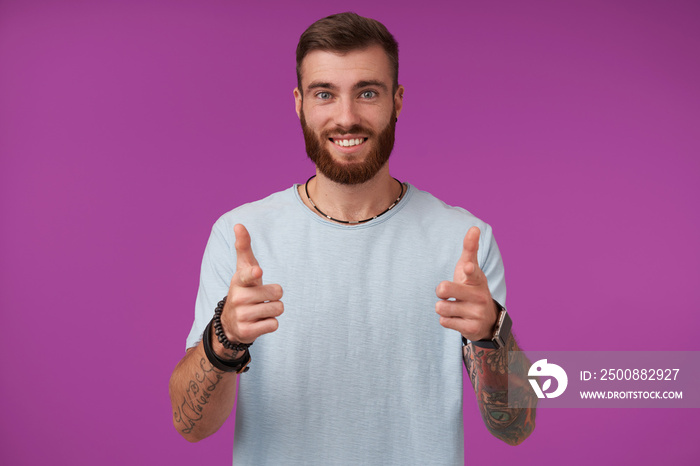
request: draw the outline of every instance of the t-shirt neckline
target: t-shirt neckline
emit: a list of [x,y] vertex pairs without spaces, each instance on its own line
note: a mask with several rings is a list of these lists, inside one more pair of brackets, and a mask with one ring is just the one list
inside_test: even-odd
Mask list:
[[379,225],[387,221],[396,215],[410,200],[414,191],[413,186],[409,183],[405,183],[406,189],[402,199],[390,210],[377,218],[361,224],[343,224],[331,221],[318,215],[305,204],[299,193],[299,187],[303,185],[295,183],[290,189],[292,190],[298,205],[303,211],[315,221],[321,224],[331,227],[345,229],[359,229],[370,228],[374,226]]

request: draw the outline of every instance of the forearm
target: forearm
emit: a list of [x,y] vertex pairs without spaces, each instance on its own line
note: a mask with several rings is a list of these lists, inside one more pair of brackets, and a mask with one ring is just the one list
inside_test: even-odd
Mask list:
[[282,314],[284,307],[282,301],[283,290],[279,284],[263,284],[262,277],[263,272],[252,252],[250,235],[242,224],[235,225],[236,271],[232,277],[227,296],[217,304],[214,318],[205,332],[213,352],[212,359],[216,364],[216,368],[211,364],[202,343],[191,349],[175,368],[170,381],[170,397],[173,410],[173,422],[177,430],[189,441],[198,441],[214,433],[221,427],[232,411],[235,401],[237,372],[242,371],[251,359],[246,350],[227,349],[222,342],[229,348],[247,348],[261,335],[275,331],[278,327],[277,317]]
[[[499,349],[487,349],[477,347],[470,343],[463,347],[463,354],[465,365],[476,394],[481,414],[488,430],[496,437],[511,445],[517,445],[523,442],[535,428],[535,408],[537,400],[528,388],[527,373],[530,363],[515,342],[515,338],[511,335],[506,346]],[[508,354],[512,351],[520,352],[514,354],[516,359],[511,365],[511,388],[510,400],[517,400],[520,406],[532,406],[532,408],[516,408],[508,407],[509,391],[509,367]]]
[[[206,356],[201,342],[195,347],[190,349],[174,370],[170,380],[169,389],[173,413],[173,422],[176,429],[189,441],[196,442],[214,433],[221,427],[232,411],[235,402],[236,382],[236,373],[222,371],[212,366]],[[224,349],[220,346],[221,355],[233,360],[234,354],[226,354]]]

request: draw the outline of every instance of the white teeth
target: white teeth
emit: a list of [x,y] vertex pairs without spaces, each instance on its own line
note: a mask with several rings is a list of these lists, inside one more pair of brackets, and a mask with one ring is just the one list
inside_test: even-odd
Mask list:
[[361,144],[365,140],[362,138],[355,138],[357,139],[352,139],[334,140],[334,143],[340,146],[346,147],[353,146]]

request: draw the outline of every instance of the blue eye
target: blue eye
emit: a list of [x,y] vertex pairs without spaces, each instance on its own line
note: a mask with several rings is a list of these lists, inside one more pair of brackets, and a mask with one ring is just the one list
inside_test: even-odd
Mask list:
[[376,97],[377,93],[374,91],[372,91],[368,90],[361,93],[362,98],[369,99]]
[[322,100],[327,100],[331,98],[331,94],[328,92],[323,91],[316,94],[316,97]]

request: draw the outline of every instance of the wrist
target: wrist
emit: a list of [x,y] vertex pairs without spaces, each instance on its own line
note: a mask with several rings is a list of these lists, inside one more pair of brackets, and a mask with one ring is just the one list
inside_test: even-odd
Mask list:
[[251,359],[249,351],[246,349],[241,357],[236,359],[224,359],[214,352],[212,345],[214,339],[212,336],[212,329],[213,319],[206,327],[203,335],[202,344],[205,355],[212,366],[224,372],[232,372],[241,373],[249,370],[248,364],[250,363]]
[[497,308],[497,315],[495,323],[490,335],[483,339],[472,341],[471,342],[474,346],[482,348],[500,349],[506,345],[511,336],[512,321],[506,309],[493,299],[494,306]]
[[212,366],[224,372],[233,372],[240,373],[245,372],[249,369],[248,365],[251,361],[251,357],[248,348],[252,343],[247,344],[243,343],[234,343],[228,340],[221,324],[221,317],[226,300],[226,297],[219,302],[215,310],[214,316],[205,328],[202,341],[204,353]]
[[224,347],[218,340],[212,328],[210,337],[210,341],[211,347],[214,353],[219,357],[223,359],[233,360],[242,358],[246,351],[247,350],[231,350]]

